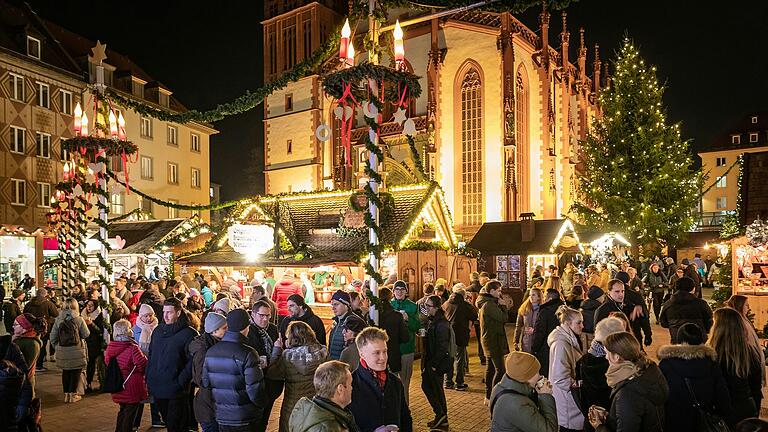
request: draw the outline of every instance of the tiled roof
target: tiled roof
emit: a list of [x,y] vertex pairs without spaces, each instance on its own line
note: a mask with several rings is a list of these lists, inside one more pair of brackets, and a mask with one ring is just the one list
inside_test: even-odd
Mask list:
[[179,218],[175,219],[156,220],[129,222],[115,222],[110,225],[109,236],[112,238],[119,236],[127,242],[121,250],[114,250],[109,254],[116,255],[130,255],[135,254],[140,255],[151,253],[157,243],[186,220]]
[[[733,124],[710,145],[699,153],[703,153],[726,150],[745,149],[768,146],[768,111],[763,112],[757,112],[748,114]],[[758,138],[757,142],[749,142],[749,133],[758,133]],[[732,143],[732,135],[740,135],[740,143],[736,144]],[[757,123],[752,123],[752,117],[757,117]]]
[[518,221],[506,222],[484,223],[467,246],[478,250],[484,255],[531,254],[550,254],[549,249],[556,237],[565,220],[561,219],[553,220],[534,220],[534,236],[532,241],[523,243],[521,229],[522,222]]

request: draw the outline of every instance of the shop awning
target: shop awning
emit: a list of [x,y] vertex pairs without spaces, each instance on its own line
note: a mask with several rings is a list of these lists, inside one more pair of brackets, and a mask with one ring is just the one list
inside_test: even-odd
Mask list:
[[249,266],[284,267],[327,265],[357,265],[352,254],[346,253],[337,253],[308,258],[296,261],[292,255],[287,255],[280,259],[277,259],[270,255],[251,259],[244,255],[231,249],[228,245],[220,250],[180,259],[188,265],[203,265],[220,266],[245,267]]
[[[467,246],[480,251],[482,255],[523,255],[548,254],[566,250],[578,250],[578,237],[570,220],[566,219],[557,219],[553,220],[539,220],[519,221],[484,223]],[[532,224],[532,230],[524,230],[524,224]]]

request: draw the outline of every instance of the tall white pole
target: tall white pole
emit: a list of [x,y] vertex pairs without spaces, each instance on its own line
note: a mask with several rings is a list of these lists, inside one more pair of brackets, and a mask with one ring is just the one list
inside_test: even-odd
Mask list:
[[[369,16],[368,21],[370,38],[372,43],[368,55],[370,64],[378,64],[378,57],[377,53],[378,41],[378,23],[375,18],[374,14],[376,5],[375,0],[369,0]],[[379,226],[379,210],[374,202],[369,202],[369,209],[370,215],[376,226]],[[378,172],[378,166],[379,162],[377,154],[371,151],[369,154],[369,161],[371,168],[374,172]],[[369,253],[369,262],[375,272],[379,272],[379,263],[378,258],[374,252]],[[379,246],[379,240],[377,234],[373,228],[369,228],[369,243],[375,246]],[[370,283],[370,288],[374,296],[378,296],[378,282],[371,276]],[[369,184],[371,189],[374,194],[378,194],[379,183],[373,178],[369,178]],[[379,92],[375,80],[370,80],[368,83],[372,94],[377,96]],[[374,146],[378,147],[378,135],[374,133],[370,133],[370,138]],[[378,312],[373,307],[371,310],[371,317],[376,324],[378,324]],[[374,121],[378,121],[378,116]]]
[[[99,235],[104,243],[108,238],[108,232],[106,226],[108,219],[108,215],[107,211],[108,203],[106,194],[108,193],[106,176],[107,174],[107,168],[106,163],[102,163],[99,176],[98,185],[100,192],[98,199],[99,204],[98,217],[102,223],[99,227]],[[106,86],[104,82],[104,69],[100,62],[96,67],[96,80],[95,86],[96,95],[95,100],[97,111],[100,97],[105,93]],[[108,262],[108,251],[105,244],[101,242],[99,251],[99,255],[103,258],[105,262]],[[101,280],[109,280],[109,275],[106,267],[99,262],[99,274],[104,278]],[[105,283],[102,287],[102,297],[105,301],[109,301],[109,288]]]

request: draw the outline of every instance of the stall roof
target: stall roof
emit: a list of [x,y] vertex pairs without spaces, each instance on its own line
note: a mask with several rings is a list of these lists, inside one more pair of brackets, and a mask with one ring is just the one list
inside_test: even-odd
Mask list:
[[[528,255],[553,253],[549,250],[561,234],[561,231],[569,229],[575,235],[572,223],[567,219],[555,219],[553,220],[537,220],[484,223],[467,246],[478,250],[484,255],[502,255],[515,254]],[[528,241],[523,241],[523,232],[522,227],[525,222],[533,222],[533,237]]]
[[115,222],[110,224],[109,233],[110,238],[114,238],[119,235],[125,241],[125,245],[122,249],[110,251],[110,255],[143,255],[153,252],[155,245],[184,223],[188,219],[180,218],[170,219],[122,222]]
[[[261,266],[278,267],[285,266],[287,267],[296,266],[299,262],[295,261],[291,255],[287,255],[281,259],[277,259],[271,256],[266,256],[254,260],[250,260],[242,254],[233,250],[228,246],[224,246],[221,250],[180,259],[188,264],[199,265],[228,266]],[[342,252],[329,255],[324,254],[322,256],[305,259],[299,263],[303,266],[310,266],[328,264],[356,264],[354,258],[351,254]]]
[[[354,262],[356,257],[365,250],[368,238],[367,231],[359,235],[341,236],[336,232],[343,215],[352,217],[349,202],[350,198],[355,191],[329,191],[325,192],[288,194],[277,197],[256,197],[235,218],[236,223],[252,223],[271,219],[275,212],[275,203],[279,203],[279,219],[284,232],[293,245],[301,243],[308,245],[315,255],[311,260],[321,262]],[[434,181],[410,185],[396,186],[388,189],[394,204],[391,212],[381,220],[382,232],[381,243],[399,247],[403,241],[413,235],[414,223],[422,215],[427,214],[439,236],[449,248],[455,246],[455,236],[449,211],[443,200],[442,191]],[[254,264],[225,244],[227,239],[222,239],[220,248],[216,251],[179,259],[188,263],[203,264],[207,263],[243,265]],[[362,215],[357,215],[359,220],[358,226],[362,228]],[[286,260],[276,260],[284,265],[290,265]],[[259,265],[280,265],[279,263],[267,264],[261,261]],[[305,259],[299,264],[312,263]]]

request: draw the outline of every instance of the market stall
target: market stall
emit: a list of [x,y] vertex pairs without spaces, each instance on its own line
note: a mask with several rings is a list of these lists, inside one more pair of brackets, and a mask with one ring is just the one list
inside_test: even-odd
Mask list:
[[521,304],[528,282],[538,265],[545,269],[550,265],[559,266],[560,258],[565,252],[584,252],[572,222],[568,219],[544,220],[534,220],[532,214],[527,214],[521,221],[485,223],[469,243],[468,247],[479,250],[482,256],[478,259],[478,270],[496,274],[496,278],[501,282],[504,292],[513,299],[515,308]]
[[[259,197],[243,201],[235,211],[229,226],[215,235],[202,249],[178,258],[178,270],[182,273],[201,272],[250,280],[256,271],[261,270],[278,280],[290,268],[311,295],[307,295],[320,310],[319,315],[330,314],[328,303],[334,290],[341,288],[348,289],[352,281],[366,279],[365,262],[368,231],[364,223],[365,212],[357,210],[365,197],[355,191],[328,191]],[[449,251],[457,245],[450,214],[442,196],[442,191],[434,181],[387,188],[381,213],[381,243],[385,246],[380,266],[383,276],[390,283],[399,278],[407,281],[411,298],[418,299],[422,294],[422,284],[441,278],[468,283],[469,273],[475,269],[474,260]]]
[[757,218],[752,224],[747,226],[746,235],[731,239],[733,293],[745,295],[749,298],[750,306],[755,315],[754,322],[757,329],[762,329],[768,322],[768,224]]

